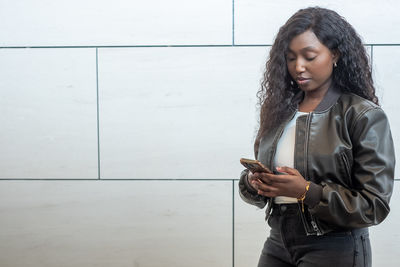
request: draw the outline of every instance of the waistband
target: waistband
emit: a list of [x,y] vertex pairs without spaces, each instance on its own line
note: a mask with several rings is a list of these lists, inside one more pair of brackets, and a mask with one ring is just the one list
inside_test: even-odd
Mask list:
[[273,203],[272,206],[272,214],[277,215],[286,215],[295,214],[299,212],[300,211],[298,203],[289,203],[281,204]]

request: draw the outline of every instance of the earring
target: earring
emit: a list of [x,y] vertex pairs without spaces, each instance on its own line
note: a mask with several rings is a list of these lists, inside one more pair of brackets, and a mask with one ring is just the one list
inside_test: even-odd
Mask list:
[[337,63],[335,61],[334,63],[334,67],[337,67]]
[[293,85],[294,87],[294,82],[292,81],[290,81],[292,87]]

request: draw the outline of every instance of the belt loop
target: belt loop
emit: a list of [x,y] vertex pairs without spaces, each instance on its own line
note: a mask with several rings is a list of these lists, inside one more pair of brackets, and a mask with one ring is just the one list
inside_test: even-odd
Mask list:
[[351,230],[351,232],[354,237],[358,237],[362,236],[369,235],[369,229],[367,228],[359,228]]

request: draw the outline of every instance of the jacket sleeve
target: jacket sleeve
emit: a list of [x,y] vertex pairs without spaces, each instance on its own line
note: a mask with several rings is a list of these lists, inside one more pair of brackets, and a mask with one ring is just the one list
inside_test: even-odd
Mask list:
[[359,115],[350,129],[353,145],[353,164],[351,172],[352,180],[352,188],[347,188],[339,184],[325,182],[321,183],[322,187],[322,196],[318,204],[308,210],[314,215],[321,221],[328,224],[348,228],[355,228],[366,227],[378,224],[384,220],[390,211],[389,202],[393,191],[395,160],[394,147],[388,120],[382,109],[378,107],[367,110]]
[[266,200],[267,198],[263,196],[257,194],[257,191],[249,184],[247,175],[249,171],[246,169],[241,172],[239,183],[239,193],[241,197],[244,201],[248,203],[256,206],[263,209],[267,202]]

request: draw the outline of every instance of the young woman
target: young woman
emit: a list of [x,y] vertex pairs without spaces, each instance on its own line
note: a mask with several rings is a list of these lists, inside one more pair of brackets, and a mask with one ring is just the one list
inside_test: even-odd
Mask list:
[[262,251],[258,266],[341,266],[371,266],[371,250],[367,227],[381,223],[389,213],[389,202],[393,187],[395,160],[393,143],[387,117],[379,105],[371,75],[371,69],[365,49],[353,27],[334,11],[316,7],[299,10],[281,27],[270,52],[261,88],[258,94],[261,106],[260,115],[260,126],[255,143],[255,157],[275,173],[242,171],[239,184],[240,194],[244,201],[262,208],[267,205],[266,214],[271,231]]

